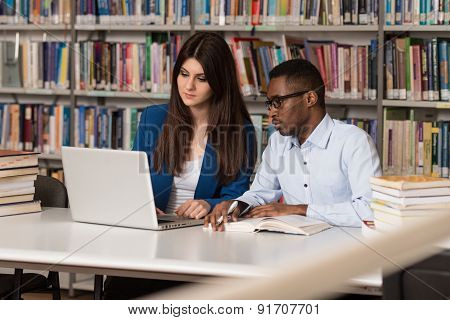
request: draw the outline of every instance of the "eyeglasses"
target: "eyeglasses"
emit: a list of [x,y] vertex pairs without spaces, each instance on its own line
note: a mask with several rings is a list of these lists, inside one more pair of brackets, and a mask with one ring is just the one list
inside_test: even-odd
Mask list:
[[273,109],[271,108],[278,109],[281,107],[283,101],[289,98],[294,97],[300,96],[311,91],[312,90],[304,90],[306,91],[301,91],[297,92],[282,96],[278,96],[270,100],[268,98],[265,102],[265,104],[268,110],[269,110]]

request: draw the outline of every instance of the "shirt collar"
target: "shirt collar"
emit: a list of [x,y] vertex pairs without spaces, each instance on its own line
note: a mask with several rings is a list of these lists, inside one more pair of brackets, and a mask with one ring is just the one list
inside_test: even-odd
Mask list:
[[[308,145],[308,143],[312,144],[320,148],[324,149],[326,148],[331,134],[334,126],[334,123],[330,116],[326,113],[324,117],[319,124],[313,131],[307,139],[303,145]],[[291,139],[289,149],[291,149],[295,146],[296,147],[301,147],[297,137],[291,136],[290,139]]]

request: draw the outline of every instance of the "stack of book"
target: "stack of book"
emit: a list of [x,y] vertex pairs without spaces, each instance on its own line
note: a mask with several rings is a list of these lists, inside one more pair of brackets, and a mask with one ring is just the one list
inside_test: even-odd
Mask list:
[[0,150],[0,216],[37,212],[41,212],[41,206],[39,201],[33,201],[35,192],[34,181],[36,180],[38,172],[38,153],[3,150]]
[[371,205],[374,215],[375,227],[377,231],[391,231],[410,224],[417,223],[435,214],[449,213],[450,209],[450,180],[440,178],[421,176],[382,176],[380,177],[371,177],[370,181],[373,194]]

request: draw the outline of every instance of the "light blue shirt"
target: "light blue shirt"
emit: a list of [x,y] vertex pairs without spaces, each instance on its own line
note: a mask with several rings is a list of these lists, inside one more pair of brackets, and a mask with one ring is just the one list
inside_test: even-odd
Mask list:
[[327,113],[320,123],[301,146],[297,137],[289,136],[282,136],[278,131],[270,136],[268,145],[262,154],[262,160],[250,189],[237,199],[245,202],[254,207],[276,201],[283,195],[285,204],[304,204],[308,205],[306,216],[321,220],[337,226],[350,226],[361,227],[361,220],[373,220],[373,214],[369,206],[372,194],[368,177],[381,175],[380,162],[375,146],[370,136],[360,128],[332,119]]

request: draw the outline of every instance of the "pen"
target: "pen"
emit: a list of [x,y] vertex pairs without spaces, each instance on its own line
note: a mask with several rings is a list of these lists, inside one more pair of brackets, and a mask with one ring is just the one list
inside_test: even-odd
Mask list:
[[[228,210],[227,215],[230,216],[231,214],[235,209],[238,205],[239,203],[238,201],[234,201]],[[249,211],[251,207],[252,206],[248,205],[247,206],[243,211],[238,214],[238,218],[241,217]],[[216,226],[219,227],[223,222],[223,216],[220,216],[218,220],[217,221]]]

